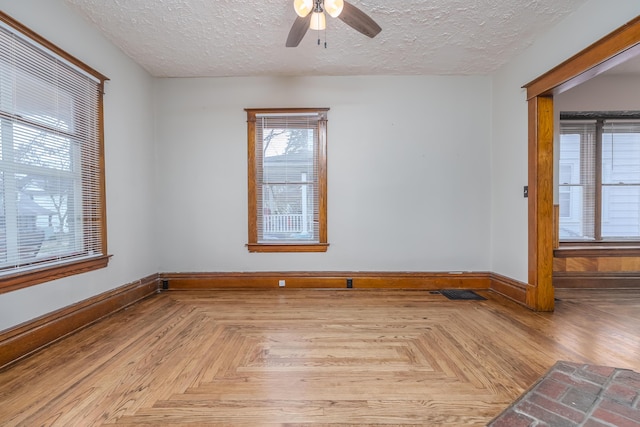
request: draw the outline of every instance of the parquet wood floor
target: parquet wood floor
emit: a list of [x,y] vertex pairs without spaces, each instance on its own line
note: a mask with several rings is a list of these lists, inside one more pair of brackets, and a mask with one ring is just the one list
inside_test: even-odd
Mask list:
[[0,373],[0,426],[82,426],[105,425],[128,426],[366,426],[482,426],[496,416],[559,359],[640,370],[640,291],[558,291],[555,313],[534,313],[491,292],[480,292],[487,301],[452,301],[425,290],[275,290],[171,291],[154,296],[77,333]]

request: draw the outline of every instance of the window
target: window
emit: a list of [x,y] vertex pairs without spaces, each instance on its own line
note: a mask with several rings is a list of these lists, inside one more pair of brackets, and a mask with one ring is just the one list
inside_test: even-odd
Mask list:
[[106,266],[107,261],[105,228],[102,129],[102,91],[105,78],[0,12],[0,267],[1,291],[6,291]]
[[327,250],[326,203],[326,141],[327,109],[247,109],[248,132],[249,230],[248,249],[252,252],[323,252]]
[[[572,218],[572,212],[571,208],[572,204],[571,195],[571,188],[568,184],[560,185],[559,192],[559,196],[560,216],[566,220]],[[571,182],[572,178],[573,167],[571,164],[561,163],[560,166],[560,173],[559,177],[560,182],[565,183]]]
[[559,185],[560,223],[559,235],[562,241],[605,242],[640,241],[640,113],[630,112],[613,112],[609,113],[562,113],[560,124],[560,164]]

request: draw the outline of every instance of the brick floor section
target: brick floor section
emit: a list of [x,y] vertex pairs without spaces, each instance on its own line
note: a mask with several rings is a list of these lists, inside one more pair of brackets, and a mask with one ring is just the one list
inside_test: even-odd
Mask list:
[[640,427],[640,373],[629,370],[603,366],[581,364],[564,361],[559,361],[525,393],[487,425],[491,427]]

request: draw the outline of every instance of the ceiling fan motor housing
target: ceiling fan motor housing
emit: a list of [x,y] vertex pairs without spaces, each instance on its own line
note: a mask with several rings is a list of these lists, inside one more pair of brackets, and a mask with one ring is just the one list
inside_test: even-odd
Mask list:
[[298,15],[303,18],[312,12],[317,13],[322,13],[326,11],[328,14],[334,18],[338,17],[341,13],[344,7],[344,0],[294,0],[293,5],[294,5],[294,9]]

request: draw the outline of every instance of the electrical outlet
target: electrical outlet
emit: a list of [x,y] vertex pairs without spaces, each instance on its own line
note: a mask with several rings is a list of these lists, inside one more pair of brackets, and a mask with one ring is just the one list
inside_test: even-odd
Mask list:
[[279,280],[278,284],[280,288],[281,287],[285,287],[285,280]]
[[347,278],[346,281],[347,288],[352,288],[353,286],[353,279],[351,278]]

